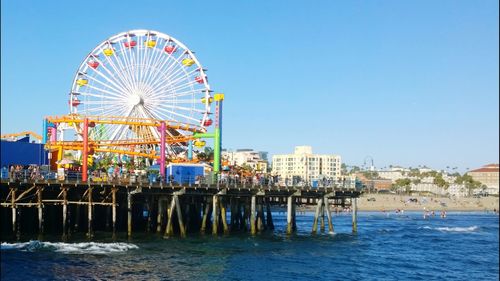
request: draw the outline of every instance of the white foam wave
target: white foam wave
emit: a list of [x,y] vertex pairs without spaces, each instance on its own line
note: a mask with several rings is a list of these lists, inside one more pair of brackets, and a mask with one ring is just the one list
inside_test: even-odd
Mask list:
[[462,227],[435,227],[435,228],[428,226],[422,226],[424,227],[419,227],[419,229],[433,230],[437,230],[443,232],[474,232],[478,230],[479,228],[478,226]]
[[36,240],[32,240],[32,241],[20,243],[12,243],[2,242],[0,245],[0,250],[17,250],[33,252],[39,250],[46,250],[68,254],[106,254],[123,252],[134,249],[138,249],[137,245],[126,243],[105,243],[91,242],[73,243],[51,242],[43,242]]
[[472,226],[470,227],[437,227],[436,229],[440,231],[447,232],[476,232],[474,231],[478,230],[478,226]]

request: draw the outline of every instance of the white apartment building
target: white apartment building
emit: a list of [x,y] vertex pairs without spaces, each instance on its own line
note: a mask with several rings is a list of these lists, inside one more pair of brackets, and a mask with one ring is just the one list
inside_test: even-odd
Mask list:
[[413,184],[412,182],[411,187],[411,191],[418,192],[428,192],[433,193],[439,195],[445,195],[446,193],[447,192],[443,189],[445,188],[440,187],[435,184],[431,183],[425,183]]
[[258,172],[266,173],[268,167],[267,156],[267,152],[257,151],[250,149],[237,149],[236,151],[232,151],[224,150],[221,153],[222,159],[229,162],[229,165],[236,165],[240,166],[247,165],[251,167],[254,170]]
[[293,179],[294,176],[299,177],[303,180],[309,182],[313,180],[318,180],[324,178],[329,178],[335,180],[340,179],[341,173],[341,157],[338,155],[324,155],[312,154],[312,146],[296,146],[294,154],[277,155],[273,155],[272,162],[272,174],[280,176],[282,180],[289,179]]
[[390,170],[392,171],[377,171],[378,175],[382,178],[391,180],[393,184],[394,183],[396,182],[396,180],[405,178],[405,177],[401,171],[394,171]]
[[450,196],[458,197],[459,198],[468,196],[468,191],[466,187],[462,184],[452,184],[448,187],[447,192],[448,192]]

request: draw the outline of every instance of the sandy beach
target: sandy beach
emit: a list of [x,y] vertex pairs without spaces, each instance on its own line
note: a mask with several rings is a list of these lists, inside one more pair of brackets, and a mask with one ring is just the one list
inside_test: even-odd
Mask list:
[[[397,209],[408,211],[421,211],[426,210],[433,211],[439,211],[443,210],[448,211],[493,211],[494,209],[499,210],[499,197],[464,198],[451,199],[446,197],[434,197],[399,195],[362,194],[358,201],[358,209],[361,211],[393,211]],[[409,198],[416,198],[418,202],[410,202]],[[370,201],[367,199],[373,199]]]

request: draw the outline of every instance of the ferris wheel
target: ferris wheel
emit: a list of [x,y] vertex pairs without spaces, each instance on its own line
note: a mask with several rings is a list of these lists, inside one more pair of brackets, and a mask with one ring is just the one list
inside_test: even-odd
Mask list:
[[[156,31],[146,30],[131,30],[113,36],[103,41],[86,56],[79,67],[73,81],[70,93],[69,105],[70,113],[88,116],[117,116],[129,118],[140,118],[164,120],[206,128],[212,124],[211,113],[211,104],[213,100],[205,71],[191,50],[182,43],[171,36]],[[160,139],[159,132],[153,127],[142,128],[121,124],[107,124],[94,129],[93,138],[115,141],[134,138],[139,139]],[[179,130],[169,129],[166,133],[172,137],[190,133]]]

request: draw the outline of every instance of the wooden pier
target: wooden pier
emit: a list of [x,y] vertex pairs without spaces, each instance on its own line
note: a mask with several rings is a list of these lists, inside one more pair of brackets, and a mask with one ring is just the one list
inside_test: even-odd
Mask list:
[[352,231],[357,232],[357,216],[356,201],[361,192],[355,190],[331,187],[297,187],[215,184],[174,185],[141,183],[128,184],[124,183],[93,183],[44,181],[34,182],[25,181],[21,182],[5,181],[1,180],[0,201],[1,231],[2,237],[19,237],[24,233],[53,234],[61,233],[63,241],[76,232],[84,232],[90,240],[96,231],[108,231],[115,239],[117,232],[126,232],[129,238],[136,232],[162,233],[165,237],[177,236],[184,237],[190,233],[197,233],[218,235],[236,232],[248,232],[253,236],[261,232],[275,229],[271,209],[279,207],[285,209],[287,213],[286,233],[291,234],[296,230],[296,207],[306,205],[315,206],[312,233],[317,233],[319,223],[321,231],[325,231],[325,215],[329,233],[334,231],[334,223],[331,216],[331,207],[352,207]]

